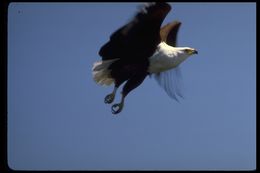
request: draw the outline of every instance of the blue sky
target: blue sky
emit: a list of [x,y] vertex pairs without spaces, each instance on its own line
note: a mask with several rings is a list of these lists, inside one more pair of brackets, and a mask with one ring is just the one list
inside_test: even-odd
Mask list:
[[[116,116],[112,115],[110,106],[104,104],[104,97],[112,91],[113,87],[102,87],[93,82],[91,71],[92,64],[100,59],[98,52],[100,48],[108,39],[110,34],[130,20],[137,10],[138,3],[10,3],[8,10],[8,163],[11,168],[17,170],[251,170],[256,168],[256,28],[256,3],[171,3],[172,9],[164,21],[163,25],[176,19],[182,22],[178,37],[178,45],[193,47],[199,51],[198,55],[191,57],[181,64],[184,98],[179,103],[169,97],[153,78],[147,77],[141,85],[127,96],[124,109],[121,113]],[[116,103],[121,99],[116,96]]]

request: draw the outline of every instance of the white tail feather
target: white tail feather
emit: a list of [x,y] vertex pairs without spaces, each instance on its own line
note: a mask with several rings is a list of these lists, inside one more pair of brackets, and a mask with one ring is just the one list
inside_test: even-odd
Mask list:
[[111,64],[117,60],[119,59],[114,59],[112,60],[108,60],[95,62],[93,65],[92,72],[93,78],[95,82],[101,85],[111,85],[114,81],[115,80],[112,78],[110,73],[111,71],[112,70],[108,69]]

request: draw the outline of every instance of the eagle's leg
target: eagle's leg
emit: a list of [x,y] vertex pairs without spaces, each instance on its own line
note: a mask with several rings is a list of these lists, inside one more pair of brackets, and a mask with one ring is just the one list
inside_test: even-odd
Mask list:
[[109,94],[105,97],[104,102],[107,104],[109,104],[113,102],[116,94],[116,92],[119,87],[125,80],[120,78],[116,79],[115,78],[115,83],[114,87],[113,92]]
[[127,81],[123,88],[121,99],[121,102],[113,105],[112,108],[112,113],[115,114],[116,114],[122,111],[124,105],[124,101],[125,97],[129,94],[128,93],[137,87],[142,83],[145,78],[147,74],[148,73],[142,73],[144,74],[139,74],[134,76]]
[[122,110],[124,106],[124,100],[125,96],[124,98],[122,94],[121,101],[122,102],[112,105],[111,110],[112,108],[112,113],[115,114],[116,114],[122,111]]
[[115,97],[116,91],[117,91],[117,87],[115,85],[112,93],[107,95],[104,100],[105,103],[108,104],[112,103]]

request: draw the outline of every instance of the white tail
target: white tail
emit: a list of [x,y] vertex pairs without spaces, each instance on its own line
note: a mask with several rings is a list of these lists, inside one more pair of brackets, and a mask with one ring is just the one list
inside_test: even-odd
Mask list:
[[95,82],[101,85],[111,85],[114,81],[114,80],[111,76],[110,71],[111,73],[111,70],[107,68],[115,61],[119,59],[113,59],[111,60],[99,61],[94,63],[93,65],[92,72],[93,78]]

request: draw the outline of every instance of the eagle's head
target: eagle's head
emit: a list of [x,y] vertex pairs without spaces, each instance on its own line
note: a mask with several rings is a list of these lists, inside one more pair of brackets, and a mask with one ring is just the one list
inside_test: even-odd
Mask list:
[[189,57],[192,55],[197,54],[198,54],[198,51],[196,49],[188,47],[172,47],[171,52],[171,58],[175,60],[172,62],[174,67],[178,66],[178,65],[184,61]]
[[194,54],[198,54],[198,52],[196,49],[188,47],[174,47],[170,46],[163,42],[159,44],[157,49],[153,56],[149,58],[150,62],[149,70],[148,68],[149,73],[158,73],[167,70],[169,70],[176,67],[184,61],[190,56]]
[[183,50],[185,53],[185,54],[189,55],[198,54],[198,51],[196,49],[187,47],[188,48],[184,48]]
[[175,57],[176,55],[179,56],[186,56],[188,57],[194,54],[198,54],[198,51],[196,49],[188,47],[175,47],[174,46],[173,51],[175,53]]

